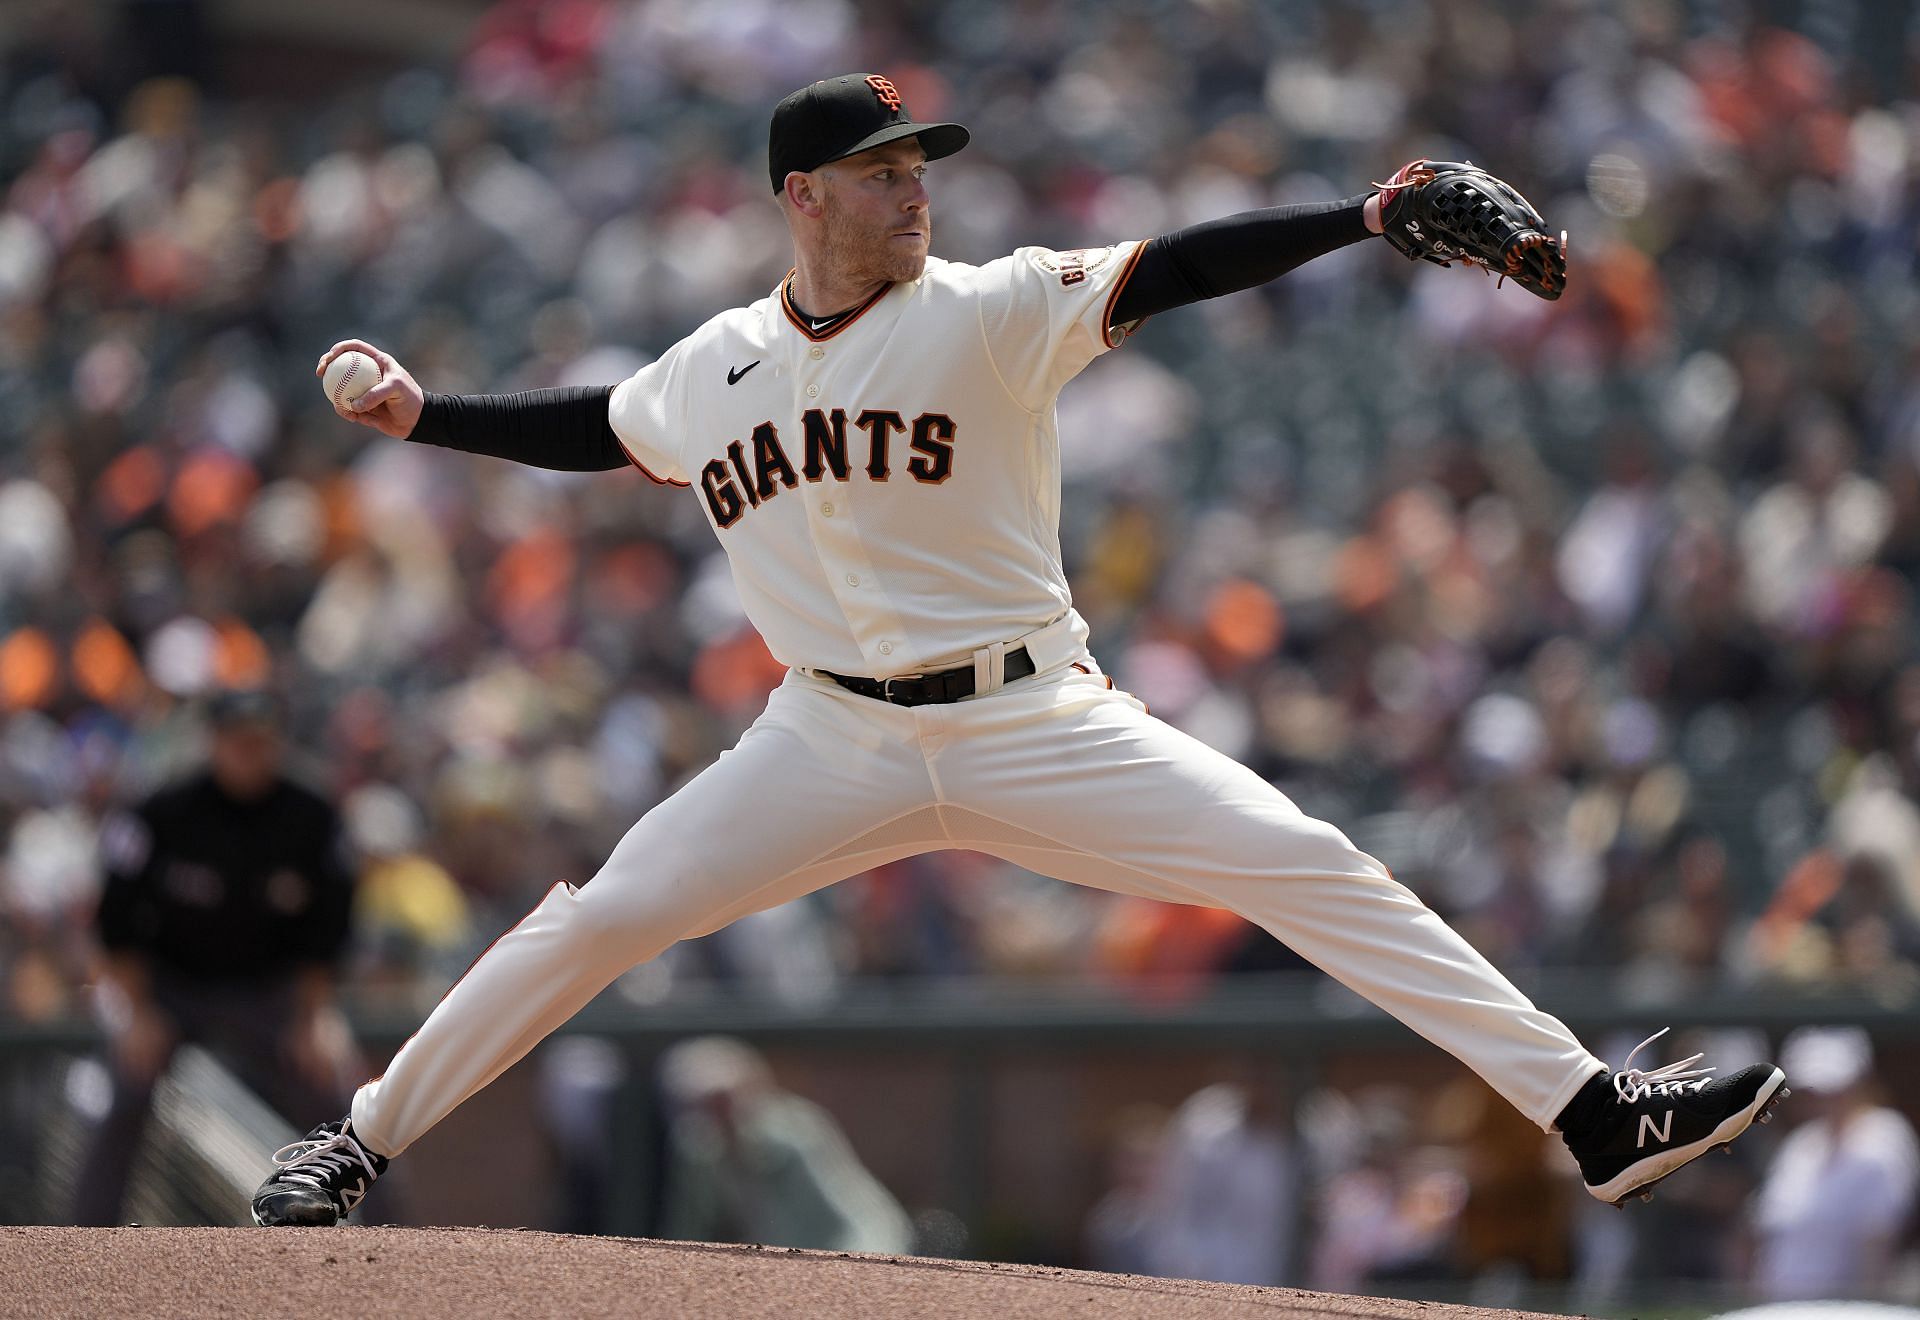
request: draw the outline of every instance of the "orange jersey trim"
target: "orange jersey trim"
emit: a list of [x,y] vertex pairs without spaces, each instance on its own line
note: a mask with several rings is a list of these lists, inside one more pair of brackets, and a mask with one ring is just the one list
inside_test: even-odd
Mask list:
[[[1102,331],[1108,349],[1113,349],[1124,343],[1125,335],[1118,342],[1114,338],[1114,326],[1112,320],[1119,296],[1126,286],[1146,247],[1146,240],[1138,242],[1126,265],[1111,291],[1103,314]],[[1134,332],[1150,318],[1142,317],[1133,326]]]
[[814,332],[806,319],[792,303],[790,291],[794,270],[779,285],[779,296],[782,309],[788,320],[804,337],[813,342],[823,342],[839,334],[866,313],[895,286],[891,283],[885,284],[865,302],[821,333]]
[[616,439],[629,463],[640,471],[650,480],[656,484],[684,488],[690,487],[691,483],[687,481],[680,481],[658,476],[638,460],[616,431]]

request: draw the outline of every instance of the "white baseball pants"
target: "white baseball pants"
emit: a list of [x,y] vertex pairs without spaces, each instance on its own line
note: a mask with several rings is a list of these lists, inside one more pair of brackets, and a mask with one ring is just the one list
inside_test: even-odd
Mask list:
[[395,1156],[592,1000],[620,974],[671,946],[888,861],[941,848],[975,849],[1057,878],[1116,892],[1229,909],[1260,925],[1325,971],[1468,1065],[1543,1129],[1603,1064],[1335,827],[1311,818],[1247,768],[1161,721],[1083,661],[960,703],[902,708],[852,694],[828,680],[791,671],[740,743],[633,826],[588,885],[556,885],[533,911],[478,960],[379,1077],[360,1088],[351,1107],[354,1130],[374,1151]]

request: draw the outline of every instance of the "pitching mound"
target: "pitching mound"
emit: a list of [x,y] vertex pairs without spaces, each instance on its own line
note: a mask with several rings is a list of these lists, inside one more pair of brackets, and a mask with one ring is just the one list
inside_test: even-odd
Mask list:
[[744,1320],[751,1317],[990,1317],[995,1320],[1261,1318],[1287,1317],[1513,1317],[1519,1313],[1023,1266],[471,1229],[85,1229],[0,1227],[0,1316],[124,1315],[159,1320],[175,1317],[310,1315],[438,1320],[442,1317],[655,1316],[684,1320]]

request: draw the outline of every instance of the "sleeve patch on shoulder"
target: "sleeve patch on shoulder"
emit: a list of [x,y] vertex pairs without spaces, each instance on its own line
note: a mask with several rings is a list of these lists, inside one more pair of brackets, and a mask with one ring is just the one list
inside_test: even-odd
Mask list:
[[1057,252],[1045,249],[1034,249],[1032,259],[1041,269],[1059,277],[1063,287],[1072,287],[1084,282],[1090,275],[1098,271],[1113,257],[1114,247],[1070,250]]

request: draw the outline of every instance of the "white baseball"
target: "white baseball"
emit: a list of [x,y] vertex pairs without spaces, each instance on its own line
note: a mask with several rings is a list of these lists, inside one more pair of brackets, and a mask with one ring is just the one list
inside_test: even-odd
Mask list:
[[379,364],[367,354],[357,351],[348,351],[337,356],[328,363],[323,376],[323,384],[326,395],[336,407],[348,406],[376,384],[382,375]]

